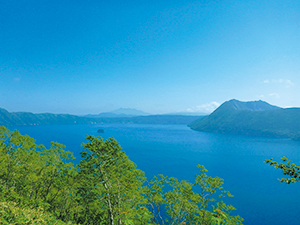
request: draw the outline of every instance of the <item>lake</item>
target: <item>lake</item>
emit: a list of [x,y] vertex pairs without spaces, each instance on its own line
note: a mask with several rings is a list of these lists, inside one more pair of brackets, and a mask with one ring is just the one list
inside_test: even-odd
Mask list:
[[[23,134],[27,134],[35,139],[37,143],[49,147],[52,140],[66,145],[66,150],[73,152],[76,158],[75,164],[80,161],[81,143],[85,142],[86,134],[101,136],[105,139],[113,137],[118,141],[130,159],[136,163],[139,169],[145,171],[147,177],[152,179],[153,175],[162,174],[193,182],[197,171],[197,164],[204,165],[208,170],[208,175],[213,177],[217,176],[224,179],[224,189],[229,191],[235,196],[231,198],[225,198],[224,202],[237,208],[236,213],[245,219],[244,224],[258,225],[263,224],[300,224],[299,219],[300,183],[288,185],[280,183],[277,179],[283,177],[280,171],[264,163],[265,159],[273,158],[278,162],[281,156],[286,156],[298,164],[300,160],[300,142],[283,139],[266,138],[210,133],[193,131],[184,125],[147,125],[125,124],[97,124],[92,125],[60,125],[26,126],[11,127],[10,129],[17,129]],[[97,134],[99,128],[105,129],[105,133]]]

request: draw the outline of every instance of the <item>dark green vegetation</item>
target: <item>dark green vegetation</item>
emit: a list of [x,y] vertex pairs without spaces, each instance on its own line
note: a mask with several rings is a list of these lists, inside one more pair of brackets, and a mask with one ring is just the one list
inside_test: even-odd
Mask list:
[[32,125],[60,124],[77,124],[110,123],[123,123],[146,124],[187,124],[199,118],[199,116],[192,116],[170,115],[155,115],[147,116],[125,117],[106,117],[96,118],[82,117],[73,115],[65,114],[52,114],[50,113],[36,114],[24,112],[11,113],[4,109],[0,109],[0,125],[9,126]]
[[286,138],[291,138],[295,140],[300,140],[300,108],[291,108],[285,109],[270,105],[267,103],[262,101],[248,102],[242,102],[235,100],[231,100],[224,103],[210,115],[201,119],[194,121],[189,124],[190,128],[198,131],[202,131],[222,133],[240,134],[258,136]]
[[[71,161],[73,157],[71,153],[63,150],[64,146],[54,142],[48,150],[42,145],[36,145],[34,140],[28,136],[23,136],[17,131],[12,132],[1,125],[0,132],[0,224],[7,224],[132,224],[136,225],[145,224],[242,224],[242,219],[238,216],[231,216],[232,206],[225,204],[221,199],[226,196],[232,196],[229,192],[222,189],[223,182],[221,178],[207,176],[205,167],[198,165],[199,171],[193,184],[186,181],[179,181],[175,178],[159,175],[148,181],[142,171],[137,169],[135,164],[131,162],[113,137],[105,141],[99,137],[87,136],[87,142],[82,145],[83,149],[81,153],[82,159],[78,165],[73,165]],[[195,192],[195,187],[200,193]]]

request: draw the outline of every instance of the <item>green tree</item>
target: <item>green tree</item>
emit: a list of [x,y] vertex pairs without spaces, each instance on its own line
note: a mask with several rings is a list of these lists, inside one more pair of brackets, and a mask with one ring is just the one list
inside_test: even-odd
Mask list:
[[15,202],[20,206],[28,206],[31,208],[39,208],[54,213],[55,217],[68,221],[74,213],[73,207],[77,208],[76,203],[73,199],[75,190],[74,185],[76,170],[72,163],[66,162],[73,158],[72,154],[63,150],[64,146],[53,142],[50,148],[46,149],[43,145],[36,145],[35,140],[26,135],[22,135],[17,131],[12,132],[2,126],[0,129],[0,198],[1,201]]
[[127,218],[133,218],[138,217],[137,210],[140,206],[144,205],[146,201],[141,193],[142,185],[146,178],[141,170],[136,169],[136,165],[131,161],[128,158],[115,139],[111,138],[105,141],[101,138],[88,135],[87,138],[88,142],[83,144],[84,151],[80,153],[83,159],[79,164],[81,193],[86,209],[85,217],[81,222],[86,223],[90,217],[98,218],[100,220],[105,218],[111,224],[122,224],[122,215],[126,214]]
[[[222,186],[223,184],[223,179],[217,177],[213,178],[206,174],[207,171],[204,166],[198,164],[199,172],[196,176],[195,182],[192,184],[186,181],[179,181],[175,178],[171,177],[169,178],[162,175],[156,176],[151,181],[147,191],[145,192],[148,200],[149,206],[153,216],[151,221],[161,224],[214,224],[242,224],[243,219],[238,216],[231,216],[230,214],[235,208],[230,205],[226,205],[221,199],[226,196],[233,197],[228,191],[224,191]],[[162,211],[168,214],[168,218],[162,216]],[[200,193],[194,192],[193,188],[200,189]],[[164,189],[168,189],[165,193]]]
[[271,166],[274,166],[274,168],[279,169],[281,170],[284,175],[288,176],[288,178],[284,178],[278,179],[282,182],[281,183],[291,184],[289,183],[295,183],[299,181],[300,181],[300,166],[295,164],[296,163],[292,163],[292,161],[284,156],[280,158],[284,161],[279,163],[275,161],[274,162],[272,158],[264,161]]

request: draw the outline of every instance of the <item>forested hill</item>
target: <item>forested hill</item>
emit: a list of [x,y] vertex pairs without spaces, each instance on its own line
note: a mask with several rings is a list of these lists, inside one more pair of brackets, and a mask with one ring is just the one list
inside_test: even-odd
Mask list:
[[64,124],[85,123],[90,123],[94,121],[89,118],[81,117],[73,115],[65,114],[53,114],[49,113],[35,114],[27,112],[13,112],[11,113],[4,109],[0,108],[0,125],[9,126],[30,125],[54,124]]
[[202,131],[222,133],[241,134],[247,135],[262,136],[277,137],[297,139],[300,140],[300,108],[291,108],[285,109],[275,106],[274,106],[262,101],[245,102],[241,102],[237,100],[231,100],[224,103],[211,114],[201,120],[192,121],[189,125],[190,128],[198,131]]
[[45,113],[37,114],[26,112],[8,112],[7,110],[0,108],[0,124],[8,127],[12,126],[29,125],[35,125],[58,124],[77,124],[110,123],[123,123],[146,124],[186,124],[186,125],[195,120],[201,118],[200,116],[192,116],[170,115],[155,115],[147,116],[125,117],[115,117],[111,118],[107,117],[99,118],[94,118],[82,117],[73,115],[65,114],[57,114]]
[[225,102],[214,111],[211,115],[212,116],[219,116],[219,114],[221,115],[225,113],[233,113],[239,111],[264,111],[282,109],[279,107],[271,105],[269,103],[259,100],[260,101],[256,101],[242,102],[235,99],[232,99],[232,100]]

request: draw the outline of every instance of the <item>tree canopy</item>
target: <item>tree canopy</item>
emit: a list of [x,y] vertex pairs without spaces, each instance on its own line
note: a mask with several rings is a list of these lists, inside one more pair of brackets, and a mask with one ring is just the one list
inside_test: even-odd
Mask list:
[[[22,135],[17,131],[10,131],[2,125],[0,130],[0,224],[97,224],[124,225],[164,224],[242,224],[242,218],[238,216],[232,216],[231,212],[236,209],[230,205],[226,205],[222,200],[224,196],[232,196],[229,192],[222,189],[223,179],[217,177],[213,178],[206,174],[207,170],[202,165],[198,166],[199,170],[194,183],[179,180],[173,177],[166,177],[162,175],[155,176],[152,180],[147,180],[143,171],[139,170],[134,163],[130,161],[116,140],[112,138],[105,140],[90,135],[86,136],[87,142],[82,144],[83,149],[81,153],[82,161],[77,165],[72,164],[73,154],[64,150],[65,146],[61,144],[52,142],[50,148],[36,144],[34,139],[26,135]],[[195,189],[201,191],[196,193]]]

